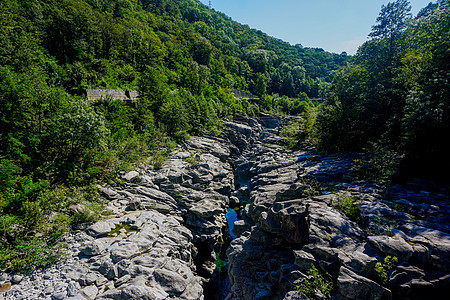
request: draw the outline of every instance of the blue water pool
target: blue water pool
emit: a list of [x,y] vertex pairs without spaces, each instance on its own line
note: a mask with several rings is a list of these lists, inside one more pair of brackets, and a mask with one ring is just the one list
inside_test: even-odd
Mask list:
[[228,208],[226,215],[226,218],[228,222],[229,232],[229,234],[234,240],[236,237],[237,236],[233,234],[232,231],[234,224],[234,222],[238,220],[236,211],[234,209]]

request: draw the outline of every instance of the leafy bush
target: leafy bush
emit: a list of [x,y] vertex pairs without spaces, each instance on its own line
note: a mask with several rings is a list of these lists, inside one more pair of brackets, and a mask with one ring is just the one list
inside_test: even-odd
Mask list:
[[284,137],[284,143],[288,149],[292,149],[293,150],[298,148],[299,146],[300,125],[299,123],[294,121],[283,127],[280,133],[280,136]]
[[384,286],[388,283],[389,279],[390,272],[394,269],[398,261],[397,257],[386,256],[383,263],[379,262],[376,263],[375,267],[375,271],[379,279]]
[[355,196],[351,196],[353,195],[343,193],[339,193],[334,199],[332,203],[333,207],[334,207],[345,214],[349,219],[353,221],[358,223],[360,222],[362,217],[361,215],[361,211],[358,205],[356,204],[359,200],[360,199]]
[[329,298],[333,289],[333,284],[330,276],[327,272],[324,276],[315,266],[312,266],[310,270],[306,273],[310,276],[304,279],[299,286],[294,287],[299,293],[304,295],[309,299],[317,299],[317,293],[319,292],[325,297]]
[[324,189],[321,183],[314,178],[302,178],[298,181],[301,183],[307,185],[307,189],[303,190],[302,194],[307,197],[319,196]]
[[396,173],[397,161],[398,157],[404,157],[405,163],[398,176],[419,176],[441,181],[448,181],[448,154],[450,149],[445,137],[450,129],[448,102],[449,97],[450,55],[447,50],[450,46],[450,8],[447,1],[439,1],[425,13],[413,19],[410,13],[411,7],[407,1],[397,0],[383,7],[377,20],[378,24],[372,27],[371,39],[365,42],[358,50],[351,63],[337,72],[325,103],[317,116],[318,142],[321,150],[330,153],[349,151],[359,151],[372,146],[367,162],[362,162],[362,174],[371,180],[387,181]]
[[12,243],[5,245],[1,245],[0,250],[0,269],[13,272],[33,271],[37,268],[43,268],[48,266],[54,262],[63,255],[62,246],[61,244],[48,243],[44,240],[37,238],[21,238]]
[[399,169],[401,158],[399,154],[391,150],[386,147],[379,144],[374,143],[370,149],[366,149],[367,153],[364,158],[357,159],[354,161],[355,165],[355,169],[354,170],[355,174],[363,179],[367,180],[381,183],[390,181],[397,173]]
[[200,163],[200,159],[196,154],[192,153],[190,153],[190,156],[186,158],[186,161],[190,163],[190,167],[192,168],[196,168],[199,164]]
[[217,270],[221,273],[226,271],[226,269],[225,269],[228,264],[228,261],[224,260],[221,259],[219,253],[216,253],[216,258],[215,263]]

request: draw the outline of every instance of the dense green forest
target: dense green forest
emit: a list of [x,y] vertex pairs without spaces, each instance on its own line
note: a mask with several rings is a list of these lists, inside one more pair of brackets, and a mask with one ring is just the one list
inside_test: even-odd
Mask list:
[[[222,119],[240,113],[255,115],[260,111],[292,114],[304,111],[309,97],[323,96],[328,89],[335,72],[348,62],[347,55],[330,54],[320,49],[310,49],[291,45],[233,21],[225,15],[211,10],[196,0],[3,0],[0,10],[0,268],[6,270],[30,269],[46,265],[56,258],[58,252],[54,250],[60,238],[71,226],[94,221],[104,212],[95,184],[117,179],[117,173],[141,162],[158,166],[175,145],[190,134],[220,134]],[[139,90],[141,97],[138,102],[128,103],[107,98],[89,102],[83,94],[86,88]],[[232,89],[247,90],[261,97],[259,101],[237,100],[232,95]],[[83,209],[73,209],[73,205],[81,205]]]
[[[399,0],[384,6],[368,41],[359,50],[355,57],[292,45],[240,24],[194,0],[2,0],[0,10],[0,269],[11,271],[45,266],[57,258],[60,238],[73,226],[94,221],[105,213],[95,184],[118,180],[117,173],[140,163],[158,166],[176,144],[191,135],[218,135],[221,130],[221,120],[237,114],[255,115],[262,111],[284,114],[303,114],[302,133],[323,152],[335,152],[368,150],[371,169],[367,168],[369,174],[383,173],[378,178],[390,178],[402,165],[412,167],[416,173],[447,168],[449,148],[445,140],[449,132],[449,65],[450,33],[448,0],[428,5],[413,19],[407,1]],[[82,93],[88,88],[138,90],[141,96],[138,102],[127,103],[107,98],[89,102]],[[259,96],[258,100],[241,100],[233,98],[232,89],[245,90]],[[325,104],[317,108],[308,104],[308,98],[326,97]]]
[[325,104],[316,111],[309,113],[308,129],[309,137],[323,151],[327,153],[366,150],[369,154],[369,162],[363,164],[363,173],[373,179],[405,178],[415,176],[442,181],[448,180],[450,144],[447,140],[450,135],[450,10],[448,1],[439,1],[424,7],[414,19],[410,13],[411,7],[407,0],[397,0],[383,7],[369,37],[371,39],[363,44],[347,66],[338,71],[334,79]]

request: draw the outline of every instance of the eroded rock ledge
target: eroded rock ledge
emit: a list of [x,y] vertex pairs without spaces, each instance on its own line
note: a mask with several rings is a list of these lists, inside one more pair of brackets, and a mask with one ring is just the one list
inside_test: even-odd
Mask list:
[[[223,138],[194,137],[173,153],[160,170],[136,170],[123,175],[123,183],[117,186],[99,187],[114,215],[82,230],[71,233],[66,239],[68,250],[66,259],[48,269],[36,271],[30,276],[0,274],[1,283],[13,282],[12,289],[3,295],[8,299],[220,299],[204,292],[209,280],[217,273],[215,253],[229,242],[225,215],[230,205],[238,210],[239,220],[234,223],[233,231],[237,238],[232,241],[227,251],[229,261],[228,270],[231,287],[227,299],[306,299],[294,289],[309,277],[308,272],[313,266],[321,272],[330,274],[333,288],[331,295],[335,299],[431,299],[449,292],[450,281],[449,188],[416,181],[405,185],[385,186],[354,180],[351,172],[356,154],[319,156],[313,152],[286,150],[280,146],[279,128],[292,119],[261,114],[259,120],[239,116],[232,122],[226,121]],[[338,197],[355,199],[360,211],[357,223],[335,205]],[[377,262],[382,264],[388,255],[399,260],[387,273],[384,283],[376,269]],[[314,298],[327,298],[316,291]]]
[[[124,183],[118,186],[108,187],[99,187],[100,192],[108,199],[108,209],[114,213],[111,217],[96,223],[81,231],[74,232],[65,238],[68,248],[67,258],[49,269],[36,271],[32,276],[22,277],[5,295],[9,299],[204,299],[204,286],[215,270],[215,247],[226,239],[227,227],[225,216],[228,206],[229,196],[234,186],[234,178],[231,166],[228,162],[230,155],[226,140],[194,137],[173,153],[160,170],[136,170],[123,175]],[[10,279],[5,273],[4,283]]]
[[[330,274],[333,289],[330,296],[335,299],[436,299],[450,291],[450,269],[449,192],[449,188],[418,181],[404,185],[383,186],[355,180],[352,176],[353,161],[359,155],[351,154],[320,156],[312,152],[285,150],[274,144],[276,131],[264,127],[256,136],[255,143],[234,161],[236,189],[234,194],[241,206],[242,219],[235,223],[234,231],[238,237],[231,244],[228,250],[231,291],[227,299],[306,299],[294,289],[309,277],[308,272],[313,266],[321,272]],[[360,210],[357,220],[351,220],[336,204],[339,199],[351,199]],[[398,260],[391,269],[384,259],[389,256]],[[312,297],[327,298],[317,290]],[[379,274],[384,272],[386,276],[384,281]],[[383,269],[376,268],[378,262]]]

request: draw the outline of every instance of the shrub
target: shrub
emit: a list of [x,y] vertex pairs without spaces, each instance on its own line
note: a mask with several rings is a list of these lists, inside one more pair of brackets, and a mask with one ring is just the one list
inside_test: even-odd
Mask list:
[[284,143],[287,148],[292,150],[300,148],[299,147],[299,146],[300,124],[297,122],[292,122],[282,128],[280,134],[284,139]]
[[381,262],[376,263],[375,267],[375,271],[378,277],[382,284],[386,285],[387,284],[389,280],[389,276],[390,272],[394,269],[398,261],[397,257],[395,257],[387,256],[382,264]]
[[222,260],[220,257],[219,253],[216,253],[216,258],[215,262],[217,270],[221,273],[225,271],[225,267],[229,264],[228,263],[226,260]]
[[354,171],[356,175],[366,180],[383,183],[385,182],[389,182],[398,172],[401,159],[401,156],[394,151],[390,150],[386,147],[376,143],[373,143],[371,147],[364,149],[367,153],[365,158],[361,159],[357,159],[354,161],[355,165]]
[[307,105],[304,112],[301,115],[302,119],[300,124],[303,136],[301,137],[304,141],[309,143],[313,145],[317,145],[318,143],[318,130],[316,124],[317,126],[317,116],[319,111],[319,107],[312,105]]
[[51,243],[39,238],[34,237],[32,238],[23,238],[16,240],[14,243],[0,246],[0,269],[13,272],[22,271],[31,271],[37,268],[42,268],[46,267],[54,262],[63,255],[62,246],[61,244]]
[[321,193],[324,189],[322,186],[322,184],[314,178],[302,178],[298,181],[301,183],[307,185],[307,188],[302,192],[304,196],[309,197],[317,196],[321,194]]
[[332,205],[334,207],[342,212],[351,220],[358,223],[361,221],[361,211],[357,204],[356,203],[360,200],[356,196],[352,196],[348,194],[347,194],[342,193],[337,195],[337,196],[333,201]]
[[295,287],[297,291],[305,296],[309,299],[316,299],[319,291],[323,296],[329,298],[333,289],[333,284],[330,275],[326,272],[324,276],[314,265],[308,272],[309,277],[303,280],[300,285]]
[[190,156],[186,158],[186,161],[190,163],[191,167],[190,165],[191,168],[195,168],[199,165],[200,161],[199,155],[198,157],[196,154],[192,153],[190,153]]

